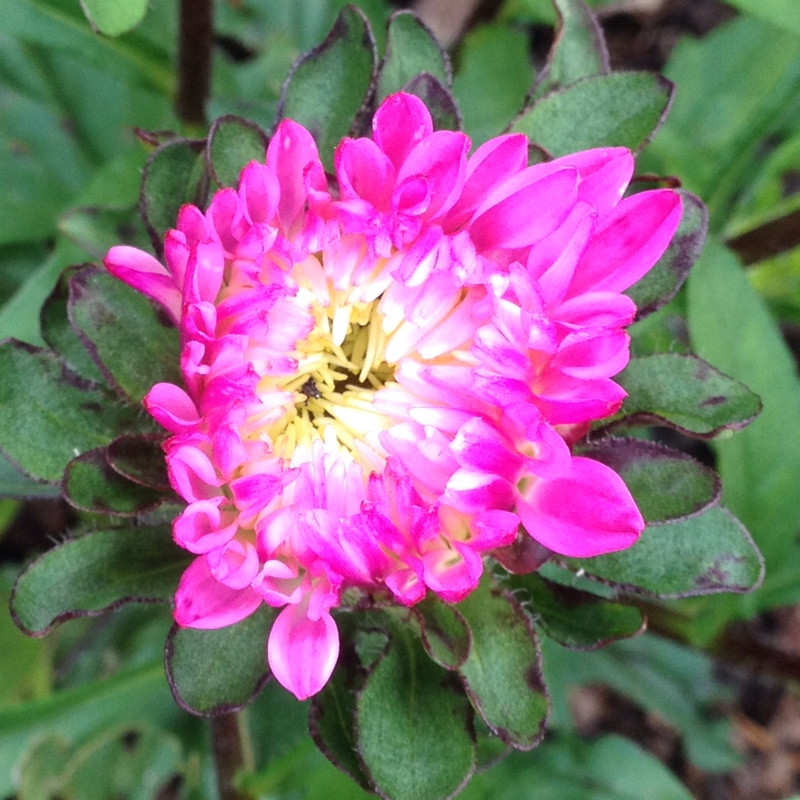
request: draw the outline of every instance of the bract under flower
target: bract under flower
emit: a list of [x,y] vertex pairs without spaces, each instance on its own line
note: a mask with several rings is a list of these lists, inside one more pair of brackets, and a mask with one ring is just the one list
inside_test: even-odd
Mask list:
[[682,216],[680,197],[668,189],[623,197],[633,171],[633,156],[622,147],[593,150],[528,167],[525,135],[498,136],[469,155],[470,141],[462,132],[434,131],[430,114],[418,98],[401,93],[388,97],[375,114],[372,138],[344,139],[335,152],[336,189],[330,189],[312,137],[300,125],[285,119],[270,142],[265,163],[249,163],[237,188],[218,191],[206,212],[186,205],[165,241],[166,268],[134,247],[113,247],[105,260],[108,270],[163,305],[181,327],[183,387],[156,384],[144,401],[152,416],[173,435],[164,445],[171,483],[188,505],[174,525],[175,542],[198,556],[177,587],[175,618],[183,626],[213,628],[236,623],[263,603],[282,608],[269,639],[268,660],[276,679],[301,699],[320,691],[335,666],[339,643],[332,612],[347,589],[414,605],[429,591],[457,603],[478,585],[485,555],[526,535],[558,554],[592,556],[631,546],[644,525],[623,481],[608,466],[571,455],[570,444],[589,423],[617,411],[625,394],[612,379],[627,363],[634,304],[620,293],[643,275],[664,252]]

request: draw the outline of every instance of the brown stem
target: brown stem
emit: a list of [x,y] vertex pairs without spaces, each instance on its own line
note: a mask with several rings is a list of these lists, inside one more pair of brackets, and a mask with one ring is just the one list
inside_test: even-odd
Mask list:
[[175,104],[176,112],[180,120],[189,125],[203,127],[207,125],[205,109],[210,92],[213,34],[213,0],[180,0],[179,22],[178,77],[178,90]]
[[245,752],[240,725],[242,721],[237,713],[228,713],[211,719],[212,747],[217,776],[218,789],[220,800],[249,800],[235,787],[235,778],[236,772],[245,766]]

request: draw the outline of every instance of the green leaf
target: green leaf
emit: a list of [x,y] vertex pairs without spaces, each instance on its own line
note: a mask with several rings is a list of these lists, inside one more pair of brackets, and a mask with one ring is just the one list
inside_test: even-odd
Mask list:
[[180,207],[188,202],[203,206],[208,187],[208,177],[205,170],[205,161],[201,155],[202,143],[190,140],[176,139],[161,144],[149,157],[142,176],[140,205],[153,246],[160,256],[163,248],[162,242],[165,232],[174,227]]
[[555,89],[568,86],[583,78],[610,73],[609,56],[602,30],[595,16],[582,0],[554,0],[554,5],[558,13],[558,21],[555,40],[548,57],[548,62],[537,80],[532,98],[540,98]]
[[59,497],[60,489],[55,485],[47,483],[39,483],[21,472],[0,452],[0,497],[7,498],[38,498]]
[[759,398],[742,384],[724,374],[697,357],[674,354],[658,354],[632,359],[616,380],[629,393],[620,412],[609,420],[609,426],[615,426],[621,422],[630,425],[646,423],[663,424],[697,438],[712,438],[724,430],[738,430],[750,423],[762,409]]
[[109,466],[117,473],[130,481],[160,492],[170,491],[170,484],[168,479],[164,454],[160,445],[163,440],[162,436],[147,436],[125,435],[112,441],[105,452]]
[[777,326],[732,254],[715,243],[711,243],[689,281],[688,310],[691,340],[695,348],[739,380],[744,380],[762,396],[763,412],[749,429],[715,445],[718,469],[723,479],[724,500],[751,531],[765,555],[768,566],[767,592],[772,578],[778,583],[784,580],[781,571],[800,524],[800,385],[794,360]]
[[167,676],[175,701],[188,712],[204,716],[214,716],[239,710],[249,704],[262,688],[270,676],[266,661],[266,640],[275,616],[275,610],[263,604],[257,611],[238,623],[220,629],[204,630],[173,626],[167,640],[165,659]]
[[115,208],[79,207],[71,209],[61,216],[59,223],[60,232],[84,251],[93,261],[101,261],[112,246],[124,243],[146,249],[149,245],[149,238],[137,210],[133,206],[120,209]]
[[686,454],[655,443],[639,439],[622,439],[608,438],[581,449],[580,453],[607,465],[622,477],[629,489],[646,522],[650,523],[667,521],[696,514],[719,500],[721,489],[719,478],[714,472]]
[[633,606],[627,606],[572,587],[553,582],[533,573],[528,575],[511,576],[507,584],[515,590],[522,590],[516,594],[517,599],[529,603],[535,622],[550,637],[564,646],[574,649],[589,650],[605,646],[613,641],[635,636],[645,629],[645,620],[641,611]]
[[406,11],[399,11],[392,14],[388,26],[386,52],[379,71],[377,98],[379,102],[390,94],[400,90],[413,78],[423,73],[433,75],[443,86],[449,86],[451,82],[450,64],[447,55],[429,28],[413,13]]
[[[370,781],[365,775],[357,755],[356,712],[356,696],[364,681],[364,671],[351,640],[343,635],[339,662],[332,676],[321,692],[313,698],[308,723],[309,732],[317,747],[333,765],[353,779],[363,788],[369,791],[371,787]],[[383,643],[385,649],[387,641],[384,636]]]
[[453,83],[453,90],[464,119],[464,129],[470,136],[476,146],[499,134],[520,109],[533,79],[533,73],[528,54],[528,36],[523,32],[504,25],[481,25],[467,35],[460,49],[460,67]]
[[99,387],[85,381],[67,369],[54,354],[13,340],[0,345],[0,373],[4,378],[0,385],[0,404],[11,424],[0,425],[0,446],[11,460],[32,477],[51,482],[59,481],[68,462],[85,451],[107,444],[124,431],[137,429],[137,409],[116,406]]
[[105,379],[88,353],[77,332],[68,319],[67,305],[69,292],[69,280],[79,267],[73,267],[66,270],[61,274],[55,287],[41,309],[40,320],[42,337],[47,345],[62,358],[69,369],[87,380],[104,384]]
[[45,635],[54,625],[79,616],[97,616],[128,602],[151,602],[166,601],[172,597],[181,574],[191,558],[173,543],[170,529],[164,526],[142,527],[96,531],[60,545],[44,553],[21,574],[14,588],[11,604],[15,620],[22,629],[32,635]]
[[162,663],[156,662],[119,672],[112,678],[95,681],[75,689],[61,690],[44,700],[22,704],[0,710],[0,796],[12,795],[15,788],[12,777],[23,753],[35,741],[45,736],[58,734],[71,741],[79,741],[110,726],[147,720],[156,724],[175,723],[176,711],[164,679]]
[[713,506],[696,516],[672,522],[649,525],[635,544],[627,550],[587,559],[566,559],[567,563],[593,578],[621,587],[626,591],[664,599],[712,594],[722,592],[743,593],[757,588],[763,578],[764,562],[745,527],[727,510],[718,506]]
[[347,6],[342,10],[328,35],[323,42],[296,62],[284,86],[279,107],[278,118],[289,118],[305,126],[315,138],[323,163],[330,169],[334,149],[338,142],[351,131],[374,82],[376,70],[377,52],[371,28],[365,15],[356,6]]
[[93,29],[108,36],[117,36],[128,31],[137,26],[145,16],[148,5],[147,0],[126,0],[122,3],[117,0],[80,0],[81,6]]
[[659,309],[672,299],[687,277],[691,268],[700,256],[704,246],[708,227],[708,212],[702,201],[694,195],[678,189],[683,205],[681,222],[668,248],[651,270],[625,293],[636,303],[638,311],[637,317],[641,318]]
[[460,800],[482,800],[490,798],[510,800],[657,800],[692,800],[689,792],[660,760],[625,738],[613,735],[587,741],[575,735],[551,737],[532,754],[513,754],[501,764],[478,776]]
[[422,643],[429,656],[438,664],[446,669],[453,670],[459,669],[463,665],[469,654],[471,643],[470,631],[463,617],[456,607],[443,602],[432,594],[412,608],[412,612],[420,626]]
[[161,493],[128,480],[112,469],[107,460],[105,448],[98,448],[87,452],[74,459],[67,465],[62,484],[62,489],[65,499],[73,506],[81,511],[119,516],[135,516],[156,508],[165,497]]
[[465,784],[474,769],[474,744],[468,730],[469,705],[462,692],[447,679],[448,674],[430,660],[415,637],[406,630],[397,628],[392,631],[390,645],[369,676],[356,701],[358,749],[363,763],[378,793],[392,800],[437,800],[451,797]]
[[529,618],[511,595],[489,586],[486,580],[458,606],[472,633],[472,645],[469,656],[460,671],[471,702],[489,728],[502,740],[516,749],[531,749],[540,743],[544,734],[549,705],[542,678],[539,645]]
[[154,305],[145,297],[100,268],[89,266],[71,276],[68,312],[71,323],[78,331],[89,353],[107,380],[125,396],[137,404],[153,385],[160,382],[180,383],[179,363],[180,359],[180,347],[177,329],[162,310]]
[[556,90],[536,102],[513,123],[512,130],[524,133],[535,143],[557,156],[597,147],[624,146],[636,151],[646,144],[661,124],[667,112],[674,88],[670,82],[658,75],[646,72],[616,72],[583,79],[565,88]]
[[206,158],[211,176],[221,187],[234,187],[238,185],[240,172],[251,160],[264,164],[268,138],[266,133],[256,124],[240,117],[226,115],[215,120],[210,129],[206,150]]

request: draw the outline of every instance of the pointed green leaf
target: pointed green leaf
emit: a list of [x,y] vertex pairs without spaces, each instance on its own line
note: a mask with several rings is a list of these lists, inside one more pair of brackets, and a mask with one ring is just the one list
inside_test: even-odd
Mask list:
[[528,602],[537,624],[551,638],[570,649],[589,650],[605,646],[613,641],[634,636],[644,631],[645,620],[641,611],[633,606],[627,606],[572,587],[549,581],[535,573],[522,576],[512,576],[507,584],[516,591],[517,599]]
[[162,382],[180,383],[179,363],[180,347],[177,329],[165,313],[146,298],[99,267],[86,267],[70,278],[70,298],[68,308],[70,320],[78,331],[88,351],[111,385],[137,404],[155,383]]
[[117,0],[80,0],[81,6],[93,29],[108,36],[117,36],[130,30],[137,26],[145,16],[148,4],[147,0],[126,0],[122,3]]
[[89,512],[122,516],[134,516],[155,509],[165,497],[162,493],[130,481],[113,470],[107,461],[105,448],[97,448],[83,454],[69,463],[65,471],[62,488],[65,499],[77,509]]
[[117,406],[97,385],[85,381],[67,369],[53,353],[11,340],[0,345],[0,406],[4,411],[6,423],[0,426],[0,446],[12,461],[32,477],[51,482],[60,480],[67,463],[82,452],[105,445],[121,433],[138,428],[138,409]]
[[45,634],[56,624],[78,616],[96,616],[127,602],[150,602],[165,601],[172,597],[181,574],[191,558],[173,543],[170,529],[164,526],[142,527],[96,531],[66,542],[44,553],[21,574],[14,588],[11,604],[15,621],[26,632],[37,636]]
[[589,559],[569,559],[565,562],[592,577],[623,588],[628,592],[663,598],[685,597],[726,592],[742,593],[754,590],[763,579],[764,565],[762,557],[744,526],[728,510],[716,505],[696,516],[672,522],[649,525],[636,543],[629,549]]
[[377,55],[375,42],[369,22],[361,10],[353,6],[347,6],[341,12],[323,43],[300,58],[293,68],[284,86],[278,112],[279,118],[289,118],[305,126],[314,136],[324,163],[330,169],[334,149],[338,142],[354,128],[354,123],[368,96],[375,78]]
[[449,58],[429,28],[413,13],[406,11],[399,11],[392,14],[388,26],[386,51],[378,77],[378,101],[403,88],[408,81],[422,73],[427,73],[437,78],[439,82],[445,86],[449,86],[451,81]]
[[143,172],[140,194],[140,206],[153,246],[159,256],[163,250],[162,240],[166,231],[174,227],[180,207],[188,202],[203,205],[207,192],[208,184],[205,161],[201,154],[203,143],[189,140],[173,139],[159,146],[148,159]]
[[220,629],[204,630],[173,626],[168,637],[165,655],[167,677],[176,702],[191,713],[203,716],[213,716],[239,710],[249,704],[262,688],[270,676],[266,660],[266,642],[275,614],[275,610],[263,604],[257,611],[238,623]]
[[700,199],[691,193],[679,190],[683,205],[681,222],[668,248],[651,270],[625,293],[636,303],[638,311],[637,317],[641,318],[659,309],[673,298],[687,277],[691,268],[700,256],[704,246],[708,227],[708,210]]
[[719,478],[714,472],[686,454],[655,443],[639,439],[622,439],[608,438],[581,449],[582,454],[606,464],[623,478],[647,523],[660,522],[696,514],[719,500],[721,489]]
[[553,0],[558,14],[558,21],[555,40],[548,58],[548,62],[537,81],[532,98],[540,98],[555,89],[568,86],[582,78],[609,73],[609,56],[602,31],[595,16],[582,0]]
[[42,336],[47,345],[65,361],[67,367],[85,379],[99,383],[104,383],[105,379],[88,353],[77,332],[68,319],[67,306],[69,291],[69,279],[81,267],[72,267],[63,272],[52,292],[42,307],[40,317]]
[[126,435],[112,441],[105,452],[108,463],[115,472],[132,482],[161,492],[168,492],[170,488],[164,454],[161,448],[162,436],[144,436]]
[[356,722],[358,749],[363,763],[378,793],[392,800],[441,800],[454,796],[464,785],[474,769],[474,743],[468,731],[469,705],[459,687],[448,680],[448,675],[427,656],[417,639],[406,629],[394,628],[388,648],[372,671],[358,697]]
[[460,668],[468,656],[471,644],[470,630],[456,606],[448,605],[432,594],[411,609],[420,626],[422,643],[431,658],[438,664],[446,669],[454,670]]
[[711,358],[734,377],[745,381],[761,394],[764,405],[763,413],[750,428],[725,441],[716,442],[717,465],[723,480],[725,501],[750,529],[764,552],[769,566],[766,590],[773,579],[797,584],[797,572],[781,572],[800,525],[800,383],[795,362],[779,328],[733,255],[712,241],[689,282],[688,311],[692,343],[703,356]]
[[724,430],[737,430],[749,424],[759,413],[761,405],[758,397],[744,386],[697,357],[674,354],[657,354],[633,359],[616,380],[628,393],[622,408],[609,422],[610,427],[622,422],[629,424],[652,423],[666,425],[697,438],[712,438]]
[[0,498],[25,498],[48,497],[57,497],[61,494],[59,487],[49,483],[39,483],[21,472],[0,452]]
[[596,147],[623,146],[636,151],[646,144],[663,121],[670,103],[674,87],[670,82],[656,74],[645,72],[616,72],[583,79],[565,88],[554,91],[536,102],[513,123],[512,130],[524,133],[534,142],[556,156]]
[[237,187],[239,179],[239,174],[246,164],[253,160],[263,163],[265,159],[268,137],[260,127],[251,121],[231,115],[226,115],[215,120],[210,129],[206,152],[206,158],[211,176],[221,187]]
[[538,745],[544,735],[549,703],[542,678],[539,646],[530,619],[511,595],[491,586],[485,581],[458,606],[472,633],[472,645],[469,656],[460,671],[465,687],[473,705],[490,729],[501,739],[516,749],[528,750]]

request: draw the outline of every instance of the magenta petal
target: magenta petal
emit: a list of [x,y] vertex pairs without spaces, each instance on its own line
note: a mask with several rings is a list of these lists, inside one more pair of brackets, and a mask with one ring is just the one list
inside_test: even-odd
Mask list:
[[681,196],[671,190],[653,190],[634,195],[623,200],[597,229],[578,266],[567,296],[572,297],[587,291],[623,291],[642,277],[656,262],[667,248],[680,222],[682,211]]
[[200,415],[192,399],[179,387],[169,383],[159,383],[154,385],[144,399],[144,406],[157,422],[172,433],[186,433],[194,430],[200,422]]
[[557,553],[572,557],[591,557],[628,548],[636,542],[645,525],[644,521],[626,485],[617,473],[599,462],[574,456],[568,471],[561,477],[551,480],[535,480],[517,505],[517,511],[528,533],[537,541]]
[[329,613],[323,612],[317,620],[308,619],[305,603],[286,606],[274,621],[268,640],[268,660],[271,671],[280,684],[299,699],[304,700],[320,691],[327,682],[336,664],[339,651],[339,637],[336,625]]
[[121,245],[112,247],[104,259],[104,265],[112,275],[159,303],[168,311],[174,322],[179,323],[181,308],[181,291],[174,278],[161,263],[151,255],[134,247]]
[[259,595],[249,587],[242,589],[232,589],[221,584],[212,576],[205,557],[201,556],[193,561],[183,574],[176,592],[174,615],[175,620],[180,626],[202,629],[216,629],[237,623],[251,614],[257,609],[262,601]]
[[576,169],[568,168],[539,177],[539,172],[522,172],[514,180],[520,179],[520,186],[491,207],[478,210],[478,215],[470,226],[470,233],[478,251],[496,248],[520,248],[532,245],[552,233],[567,217],[577,199],[578,175]]
[[433,132],[432,119],[426,106],[418,97],[399,92],[386,98],[376,112],[373,119],[374,140],[392,162],[396,169],[400,168],[407,155],[415,145]]

